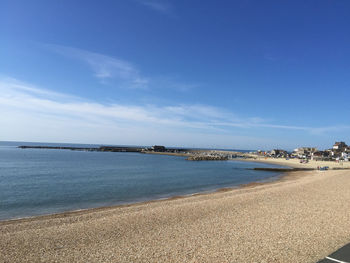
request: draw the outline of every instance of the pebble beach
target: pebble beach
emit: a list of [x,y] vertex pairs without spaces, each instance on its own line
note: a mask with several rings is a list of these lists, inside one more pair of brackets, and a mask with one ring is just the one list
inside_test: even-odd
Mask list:
[[339,161],[341,162],[329,161],[322,161],[310,160],[309,159],[307,163],[301,163],[299,158],[294,158],[288,159],[284,158],[280,158],[256,157],[255,158],[247,159],[239,159],[242,161],[256,162],[272,164],[297,168],[308,168],[317,169],[318,167],[322,167],[327,166],[331,169],[350,169],[350,163],[349,161],[345,162]]
[[293,172],[277,181],[263,184],[254,183],[235,189],[223,189],[218,192],[124,206],[101,208],[33,218],[0,222],[0,262],[316,262],[338,248],[350,241],[350,171],[344,170]]

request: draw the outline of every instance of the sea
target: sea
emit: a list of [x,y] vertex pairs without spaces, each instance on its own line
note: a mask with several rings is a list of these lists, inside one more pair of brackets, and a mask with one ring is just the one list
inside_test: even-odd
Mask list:
[[277,172],[251,170],[255,167],[281,167],[281,166],[259,163],[234,161],[188,161],[183,157],[123,152],[97,152],[45,149],[19,149],[18,145],[33,145],[87,147],[98,147],[99,145],[65,144],[18,142],[0,142],[0,220],[28,217],[99,207],[133,203],[151,200],[163,199],[175,196],[215,191],[220,188],[233,187],[252,182],[267,181],[275,180],[282,175]]

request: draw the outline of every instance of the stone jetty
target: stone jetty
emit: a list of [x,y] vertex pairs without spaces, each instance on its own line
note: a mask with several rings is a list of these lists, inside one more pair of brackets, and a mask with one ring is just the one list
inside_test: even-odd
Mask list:
[[65,150],[84,151],[88,151],[107,152],[139,152],[143,151],[143,148],[133,147],[122,147],[110,146],[90,147],[76,147],[58,146],[18,146],[18,148],[27,149],[52,149]]

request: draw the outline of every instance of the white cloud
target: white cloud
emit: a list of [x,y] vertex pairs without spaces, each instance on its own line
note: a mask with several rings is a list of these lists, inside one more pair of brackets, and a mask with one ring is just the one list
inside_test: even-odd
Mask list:
[[97,53],[75,48],[57,45],[47,44],[43,46],[45,46],[49,49],[54,51],[62,55],[76,59],[88,64],[93,72],[95,77],[99,79],[103,84],[109,83],[118,84],[119,87],[135,89],[147,89],[148,85],[148,79],[142,76],[137,68],[131,63],[121,59],[112,57]]
[[[50,116],[54,118],[62,118],[72,120],[79,120],[92,121],[98,124],[104,124],[108,123],[112,124],[125,125],[126,122],[129,125],[150,125],[189,128],[204,128],[211,129],[213,128],[199,121],[204,116],[192,116],[192,112],[188,109],[181,112],[172,110],[171,107],[160,107],[152,105],[145,105],[141,106],[133,105],[107,104],[97,103],[67,95],[38,88],[31,85],[27,85],[14,79],[7,78],[0,80],[0,92],[1,90],[0,102],[2,109],[11,109],[33,115]],[[201,111],[202,115],[205,114],[205,106],[193,106],[189,109],[196,109]],[[213,111],[211,107],[208,107],[208,114]]]
[[84,63],[91,69],[94,77],[98,79],[101,84],[106,84],[117,88],[132,89],[137,89],[145,91],[154,90],[161,90],[165,89],[180,92],[186,92],[197,88],[201,85],[181,81],[179,76],[175,77],[166,76],[146,77],[140,71],[133,63],[117,58],[106,55],[72,47],[49,44],[38,44],[42,47],[66,57],[71,58]]
[[12,78],[0,78],[0,139],[5,140],[44,141],[69,142],[102,143],[129,144],[139,144],[143,145],[160,143],[168,145],[182,145],[194,147],[219,147],[225,146],[245,147],[254,142],[257,147],[264,147],[267,138],[259,138],[259,134],[255,137],[233,135],[237,129],[262,129],[297,130],[315,134],[331,131],[350,129],[349,126],[314,127],[291,126],[266,123],[263,119],[256,117],[245,119],[241,119],[229,111],[206,105],[174,105],[170,106],[140,105],[105,104],[40,88],[24,83]]
[[172,8],[172,6],[170,2],[166,0],[141,0],[137,1],[144,5],[158,12],[166,14],[170,14],[168,13],[171,12]]

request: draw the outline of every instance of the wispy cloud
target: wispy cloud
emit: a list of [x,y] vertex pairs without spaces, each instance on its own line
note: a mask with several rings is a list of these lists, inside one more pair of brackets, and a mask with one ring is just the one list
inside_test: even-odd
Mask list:
[[99,79],[102,83],[106,84],[110,83],[116,85],[123,88],[140,89],[147,89],[148,85],[148,79],[142,76],[137,68],[131,63],[127,61],[109,56],[76,48],[57,45],[47,44],[44,46],[49,49],[62,55],[76,59],[82,61],[88,65],[92,70],[95,77]]
[[199,88],[202,86],[200,83],[196,83],[183,81],[181,77],[179,76],[168,76],[162,75],[164,76],[154,76],[150,81],[152,86],[156,89],[168,89],[174,91],[185,93]]
[[265,53],[263,56],[265,60],[272,61],[278,61],[279,59],[280,58],[275,55],[270,54],[272,53]]
[[[0,134],[3,138],[11,136],[17,136],[12,139],[25,139],[25,135],[29,134],[56,141],[63,136],[65,140],[77,141],[77,138],[84,138],[95,141],[100,141],[95,138],[102,138],[115,142],[117,138],[123,137],[120,143],[148,144],[151,138],[163,138],[165,144],[166,138],[175,143],[179,143],[178,139],[182,136],[188,138],[182,143],[197,142],[201,139],[204,146],[210,136],[212,144],[216,135],[219,142],[223,138],[229,138],[236,143],[240,143],[241,137],[233,135],[237,129],[297,130],[313,134],[319,134],[341,130],[350,130],[350,126],[310,127],[281,125],[268,123],[259,117],[246,118],[242,119],[229,111],[208,105],[170,105],[166,106],[148,105],[137,105],[105,104],[40,88],[11,78],[0,78],[0,110],[1,114],[0,123],[1,129]],[[248,139],[255,142],[257,138],[245,137],[246,143]]]
[[151,9],[161,13],[168,14],[172,11],[172,5],[169,1],[165,0],[139,0],[138,2]]
[[66,57],[82,62],[89,67],[94,77],[102,84],[108,85],[116,88],[131,89],[136,89],[145,91],[154,90],[163,90],[165,89],[177,92],[187,92],[200,87],[200,84],[181,80],[181,76],[166,76],[168,75],[159,76],[145,77],[139,69],[132,63],[128,61],[106,55],[77,48],[59,45],[49,44],[42,44],[41,42],[40,46]]
[[[198,105],[192,106],[190,108],[182,106],[172,107],[161,107],[153,105],[145,105],[141,106],[133,105],[109,104],[105,104],[94,102],[84,99],[35,87],[12,78],[2,78],[0,81],[0,89],[1,93],[0,100],[1,105],[18,109],[28,112],[32,110],[46,115],[61,116],[72,119],[91,119],[105,121],[118,124],[127,122],[136,124],[161,125],[167,125],[171,127],[210,129],[211,127],[200,121],[207,113],[208,117],[220,114],[215,112],[211,107]],[[195,115],[200,112],[200,116]]]

